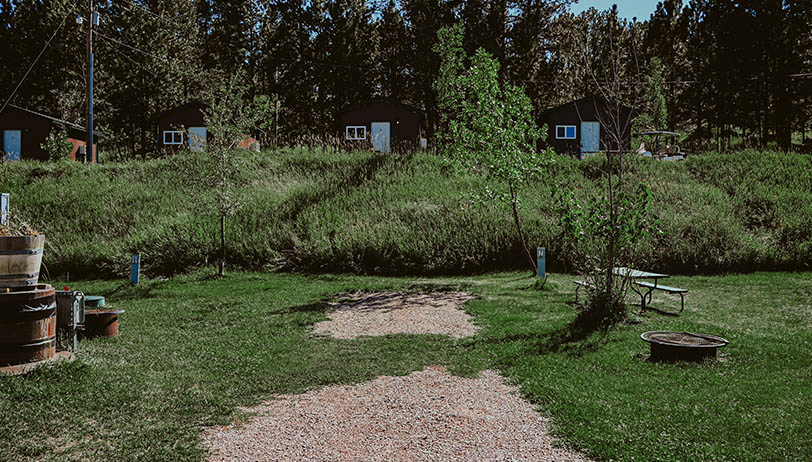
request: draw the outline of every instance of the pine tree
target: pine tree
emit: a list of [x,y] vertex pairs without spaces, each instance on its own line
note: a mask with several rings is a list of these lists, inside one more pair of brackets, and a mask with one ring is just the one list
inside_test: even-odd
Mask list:
[[426,109],[428,133],[433,134],[438,126],[439,118],[436,93],[433,87],[435,77],[439,72],[441,61],[433,50],[434,44],[439,30],[455,23],[455,17],[454,10],[461,5],[462,0],[402,0],[401,3],[409,30],[409,42],[411,46],[411,52],[403,57],[404,61],[410,63],[409,73],[413,76],[414,81],[412,101]]
[[409,64],[404,58],[410,51],[408,39],[409,32],[406,25],[402,10],[394,0],[390,0],[381,15],[381,19],[376,23],[379,42],[387,46],[381,46],[378,52],[380,69],[380,78],[376,85],[379,95],[408,103],[413,103],[411,91],[415,80],[408,74]]
[[310,2],[303,0],[295,1],[268,1],[263,7],[265,11],[260,34],[262,51],[259,66],[259,80],[263,82],[262,91],[278,100],[281,108],[277,115],[279,119],[278,132],[283,139],[289,141],[304,134],[311,133],[311,115],[316,110],[315,105],[317,89],[313,43],[311,39],[314,21],[313,10],[306,5]]

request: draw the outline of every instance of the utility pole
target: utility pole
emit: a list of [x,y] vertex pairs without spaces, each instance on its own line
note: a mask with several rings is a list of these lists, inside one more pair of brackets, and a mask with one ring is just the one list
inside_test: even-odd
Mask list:
[[274,127],[275,131],[274,142],[274,150],[278,149],[278,142],[279,120],[279,109],[280,111],[279,102],[279,88],[278,84],[279,76],[279,72],[278,68],[275,72],[275,78],[274,78],[276,86],[275,119]]
[[93,28],[94,24],[98,24],[98,17],[94,14],[93,0],[88,0],[88,14],[87,18],[88,26],[87,36],[88,68],[88,109],[87,132],[87,143],[86,152],[88,153],[87,160],[92,164],[95,158],[94,145],[93,108],[93,79],[94,67],[93,44]]

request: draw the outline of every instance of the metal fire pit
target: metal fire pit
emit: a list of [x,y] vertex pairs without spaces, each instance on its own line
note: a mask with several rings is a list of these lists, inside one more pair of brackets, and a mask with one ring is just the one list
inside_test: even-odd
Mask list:
[[110,309],[106,310],[89,310],[85,311],[85,320],[83,336],[85,338],[105,337],[114,338],[119,336],[118,317],[125,310],[115,310]]
[[702,361],[707,358],[716,357],[718,348],[726,346],[729,342],[723,338],[707,334],[700,334],[685,332],[661,331],[650,331],[641,334],[641,338],[650,344],[651,351],[650,360],[655,361]]

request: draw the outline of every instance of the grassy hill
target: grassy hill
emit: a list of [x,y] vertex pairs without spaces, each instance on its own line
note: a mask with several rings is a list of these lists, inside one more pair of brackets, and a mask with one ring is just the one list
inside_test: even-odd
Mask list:
[[[228,223],[228,263],[244,268],[391,274],[465,273],[527,268],[508,210],[499,204],[477,204],[470,195],[485,189],[480,177],[454,175],[436,156],[426,153],[379,155],[367,152],[328,152],[315,149],[289,149],[257,154],[245,152],[239,180],[245,186],[238,192],[245,205]],[[170,158],[90,166],[28,162],[0,164],[0,191],[12,193],[12,210],[47,235],[45,262],[51,275],[111,276],[127,273],[130,252],[141,252],[146,273],[173,274],[214,263],[218,250],[219,226],[211,201],[214,196],[199,180],[200,172],[211,167],[201,154],[185,153]],[[654,194],[654,212],[663,234],[652,238],[647,269],[683,273],[777,269],[808,269],[812,258],[812,156],[749,151],[740,153],[698,155],[680,163],[665,163],[636,158],[627,160],[626,174],[649,184]],[[571,187],[578,194],[601,187],[600,160],[582,161],[561,157],[537,183],[524,191],[521,211],[531,247],[547,246],[552,270],[566,270],[569,261],[553,201],[554,190]]]

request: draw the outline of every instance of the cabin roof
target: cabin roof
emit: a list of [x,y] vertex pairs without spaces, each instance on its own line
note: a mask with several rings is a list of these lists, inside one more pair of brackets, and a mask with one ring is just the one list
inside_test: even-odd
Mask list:
[[[87,131],[85,127],[65,120],[54,117],[35,111],[12,104],[9,104],[8,107],[45,119],[64,128],[80,131]],[[101,131],[94,131],[94,134],[101,136],[107,136],[107,134]]]
[[182,111],[193,108],[197,108],[204,109],[209,107],[208,104],[198,100],[194,100],[189,102],[176,106],[155,114],[152,117],[153,120],[156,120],[173,113]]

